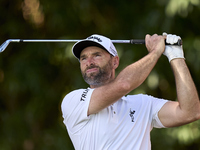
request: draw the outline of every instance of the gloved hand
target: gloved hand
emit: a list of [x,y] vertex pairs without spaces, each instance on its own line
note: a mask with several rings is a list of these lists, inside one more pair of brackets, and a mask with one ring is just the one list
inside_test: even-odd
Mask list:
[[[165,48],[165,50],[163,54],[168,57],[169,62],[174,59],[179,58],[184,58],[184,54],[182,46],[174,45],[166,45]],[[166,38],[166,43],[172,44],[177,43],[180,38],[181,40],[180,36],[173,35],[171,34],[163,33],[163,37],[165,34]]]

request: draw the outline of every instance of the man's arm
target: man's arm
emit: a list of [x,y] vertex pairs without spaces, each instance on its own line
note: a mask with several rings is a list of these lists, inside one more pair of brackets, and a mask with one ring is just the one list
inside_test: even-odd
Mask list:
[[[164,126],[169,127],[179,126],[200,119],[200,104],[198,94],[194,83],[184,59],[184,55],[183,51],[182,46],[166,46],[165,50],[163,54],[166,55],[171,65],[175,78],[176,85],[177,97],[178,102],[167,102],[161,109],[158,114],[159,117]],[[170,43],[172,44],[177,42],[180,38],[180,37],[175,35],[163,33],[166,37],[166,42]]]
[[146,45],[149,52],[150,53],[138,61],[128,66],[123,70],[118,75],[115,80],[114,80],[110,83],[95,89],[92,94],[88,110],[88,115],[96,113],[112,104],[118,100],[123,96],[127,94],[131,91],[136,88],[141,84],[142,84],[149,74],[153,68],[164,51],[165,46],[164,42],[164,38],[165,37],[156,35],[150,36],[151,35],[146,35]]
[[174,59],[170,62],[172,69],[174,73],[176,83],[177,97],[178,102],[170,101],[172,102],[167,102],[161,109],[158,114],[160,120],[164,126],[169,127],[179,126],[185,124],[192,122],[196,120],[200,119],[200,104],[198,94],[194,83],[191,76],[188,68],[185,62],[185,60],[180,58],[181,59]]

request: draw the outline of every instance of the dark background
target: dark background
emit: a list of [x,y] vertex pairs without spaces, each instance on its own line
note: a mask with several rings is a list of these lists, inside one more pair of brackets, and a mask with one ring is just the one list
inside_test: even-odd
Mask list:
[[[186,61],[190,70],[198,91],[200,90],[200,59],[200,24],[199,20],[200,8],[200,0],[112,0],[104,1],[100,0],[6,0],[0,0],[0,41],[2,43],[8,39],[81,39],[89,36],[94,33],[104,35],[112,39],[144,39],[146,34],[161,34],[164,32],[180,35],[183,41],[183,45]],[[89,85],[85,84],[80,73],[79,63],[72,55],[71,48],[74,43],[10,43],[4,52],[0,54],[0,150],[69,150],[74,149],[72,145],[64,125],[60,108],[63,97],[69,92],[78,88],[85,88]],[[200,150],[200,120],[196,122],[180,127],[165,129],[155,129],[151,132],[152,150]],[[147,79],[141,86],[130,93],[131,94],[143,93],[166,99],[176,100],[176,93],[173,73],[166,57],[162,56],[153,70]],[[116,73],[118,73],[127,65],[138,60],[148,53],[144,45],[116,44],[115,45],[119,52],[120,60],[120,65]]]

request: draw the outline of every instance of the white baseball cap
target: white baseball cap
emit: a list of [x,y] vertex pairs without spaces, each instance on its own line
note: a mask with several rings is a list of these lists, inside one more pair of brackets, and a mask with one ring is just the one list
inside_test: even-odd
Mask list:
[[94,34],[92,35],[87,38],[83,40],[81,40],[75,43],[72,48],[73,55],[79,60],[80,58],[80,54],[83,49],[90,46],[96,46],[101,48],[105,50],[109,53],[114,56],[118,56],[118,55],[117,51],[115,47],[110,39],[106,37],[101,35]]

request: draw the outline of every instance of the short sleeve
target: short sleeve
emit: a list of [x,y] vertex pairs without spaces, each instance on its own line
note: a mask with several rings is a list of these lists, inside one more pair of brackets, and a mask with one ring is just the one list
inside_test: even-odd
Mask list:
[[64,119],[63,121],[66,126],[68,130],[68,132],[74,133],[78,132],[81,128],[85,126],[89,119],[89,116],[87,116],[88,109],[90,101],[91,96],[94,89],[87,88],[89,89],[82,89],[76,90],[71,92],[65,96],[62,102],[61,107],[63,118]]
[[156,128],[165,128],[165,127],[161,122],[158,116],[158,113],[165,103],[169,101],[168,100],[156,98],[152,96],[151,95],[152,103],[152,126]]

